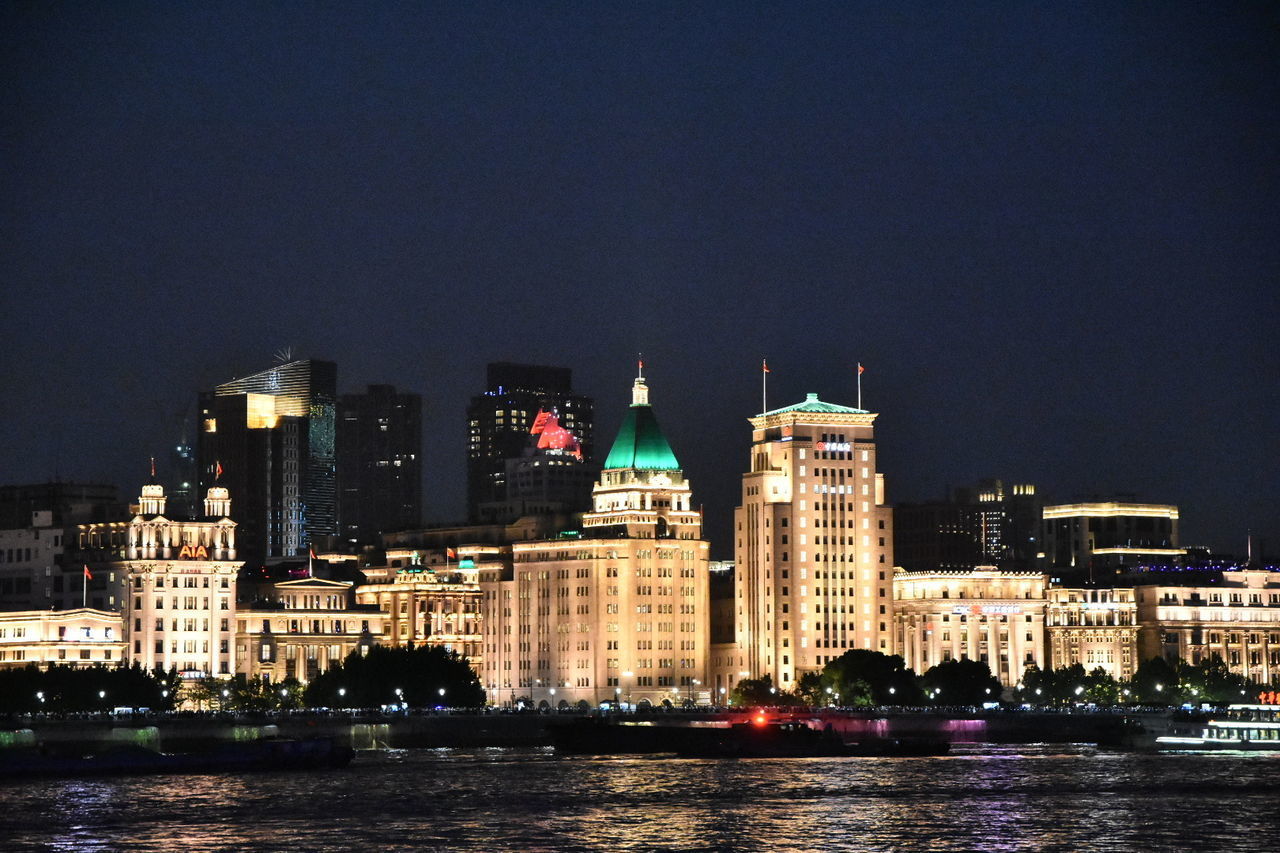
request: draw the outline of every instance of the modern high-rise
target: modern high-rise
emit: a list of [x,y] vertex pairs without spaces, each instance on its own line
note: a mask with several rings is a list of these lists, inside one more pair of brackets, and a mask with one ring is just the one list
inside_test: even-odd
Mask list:
[[338,534],[336,483],[336,364],[326,361],[298,360],[222,384],[200,395],[201,425],[198,443],[200,490],[223,485],[237,496],[235,520],[239,526],[240,557],[250,563],[307,553],[310,547]]
[[421,395],[399,392],[392,385],[369,385],[364,394],[343,394],[339,400],[337,422],[337,464],[341,536],[345,543],[356,545],[375,544],[382,533],[415,528],[421,525],[422,505],[422,440]]
[[[468,516],[473,521],[505,522],[512,519],[492,517],[493,508],[503,509],[511,497],[508,487],[508,461],[523,459],[534,422],[540,412],[552,413],[558,420],[558,424],[575,437],[584,460],[593,460],[593,402],[591,398],[572,392],[571,369],[500,362],[488,364],[486,391],[472,398],[468,411]],[[569,486],[566,500],[570,502],[582,490]],[[586,510],[590,506],[584,505],[573,510]]]
[[1033,484],[1006,484],[998,479],[983,479],[973,488],[955,489],[943,502],[900,503],[893,509],[894,555],[897,566],[913,571],[928,571],[940,569],[970,569],[983,565],[1018,571],[1027,571],[1037,567],[1037,554],[1041,547],[1041,513],[1043,501]]
[[513,543],[511,570],[480,571],[483,642],[481,679],[493,702],[525,698],[552,706],[614,702],[682,705],[686,700],[708,701],[707,666],[709,647],[709,545],[702,537],[701,513],[692,506],[691,488],[649,405],[647,384],[637,376],[631,405],[592,494],[594,509],[583,516],[581,530],[563,532],[557,539]]
[[849,649],[866,649],[892,653],[892,511],[885,504],[883,475],[877,471],[873,413],[822,401],[811,393],[803,402],[753,416],[750,470],[743,475],[742,504],[735,512],[735,633],[740,677],[770,676],[779,689],[793,689],[802,673],[817,671]]

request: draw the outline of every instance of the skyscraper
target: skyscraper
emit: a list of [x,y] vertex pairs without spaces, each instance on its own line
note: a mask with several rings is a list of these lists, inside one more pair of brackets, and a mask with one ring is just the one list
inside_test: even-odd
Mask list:
[[[472,398],[468,411],[468,514],[472,521],[506,521],[486,516],[484,505],[501,508],[509,499],[507,461],[521,459],[528,444],[530,431],[538,414],[545,411],[556,416],[558,424],[574,436],[579,444],[582,458],[589,461],[593,458],[593,404],[592,399],[572,392],[571,369],[500,362],[488,364],[486,391]],[[571,503],[580,491],[574,483],[564,500]]]
[[873,412],[822,402],[812,393],[803,402],[752,417],[751,469],[743,476],[742,504],[735,512],[736,643],[741,669],[752,677],[771,676],[780,689],[793,689],[801,673],[817,670],[849,649],[867,649],[890,653],[892,632],[892,515],[884,500],[883,476],[876,470]]
[[413,528],[421,525],[422,505],[422,444],[421,395],[397,392],[392,385],[370,385],[364,394],[343,394],[339,400],[337,424],[337,459],[341,536],[345,543],[358,545],[375,543],[382,532]]
[[327,361],[297,360],[224,384],[200,395],[201,425],[198,443],[200,490],[222,485],[237,495],[234,519],[239,526],[239,555],[248,562],[307,553],[308,548],[337,533],[335,438],[336,364]]

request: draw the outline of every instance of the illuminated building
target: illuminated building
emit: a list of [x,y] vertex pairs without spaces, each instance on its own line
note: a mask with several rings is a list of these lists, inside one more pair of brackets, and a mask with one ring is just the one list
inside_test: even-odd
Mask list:
[[256,600],[239,607],[236,613],[236,673],[268,682],[278,682],[291,677],[305,683],[356,651],[367,649],[381,640],[382,615],[376,608],[351,605],[351,583],[317,578],[303,578],[258,586]]
[[415,528],[422,524],[422,447],[421,398],[419,394],[399,393],[391,385],[369,385],[365,394],[344,394],[339,398],[337,424],[337,461],[341,536],[347,543],[359,545],[374,544],[382,532]]
[[866,649],[892,653],[892,528],[890,508],[885,505],[883,476],[877,472],[873,413],[821,401],[811,393],[804,402],[752,417],[751,470],[743,475],[742,504],[735,513],[736,640],[739,672],[755,677],[770,675],[779,688],[791,690],[802,672],[817,671],[849,649]]
[[[147,668],[178,669],[190,678],[205,675],[229,676],[232,672],[231,648],[237,577],[236,524],[230,519],[231,503],[227,488],[211,487],[204,502],[204,518],[197,520],[173,520],[167,517],[164,488],[154,481],[143,486],[137,513],[131,521],[78,525],[75,559],[65,576],[69,584],[79,581],[94,588],[94,601],[105,599],[105,609],[121,608],[123,619],[129,659]],[[83,577],[85,564],[94,578]]]
[[117,665],[126,657],[126,644],[123,637],[122,622],[120,613],[87,608],[58,611],[41,610],[0,613],[0,668],[55,664],[75,666]]
[[593,511],[584,514],[581,529],[548,540],[512,543],[512,567],[481,570],[483,649],[482,682],[494,701],[514,701],[524,696],[542,707],[610,701],[678,705],[691,698],[706,702],[709,631],[708,543],[701,539],[701,514],[692,508],[690,486],[650,407],[645,379],[638,375],[633,387],[633,400],[593,491]]
[[601,467],[584,457],[579,439],[560,423],[554,411],[540,410],[534,420],[526,446],[521,457],[505,460],[505,500],[482,503],[479,508],[482,518],[511,519],[542,515],[569,514],[582,511],[591,505],[591,494]]
[[64,528],[53,524],[53,512],[42,509],[31,514],[27,526],[18,529],[0,530],[0,610],[49,609],[60,604],[60,595],[55,595],[55,581],[60,594],[63,586],[62,572],[59,566],[63,554]]
[[200,489],[222,485],[236,495],[236,521],[239,526],[242,558],[249,562],[308,553],[309,546],[323,547],[326,538],[338,534],[335,470],[336,364],[324,361],[298,360],[222,384],[200,395],[201,423],[198,445]]
[[1020,681],[1027,666],[1045,667],[1045,625],[1046,577],[1040,573],[1003,571],[993,567],[980,567],[967,571],[899,571],[894,578],[894,619],[897,651],[910,668],[921,674],[946,660],[967,659],[985,662],[1004,686],[1013,687]]
[[[572,392],[571,369],[501,362],[487,365],[487,390],[472,398],[468,411],[468,511],[470,520],[502,523],[514,520],[507,503],[513,496],[508,487],[507,461],[523,459],[533,422],[540,412],[554,412],[560,426],[577,438],[583,460],[593,459],[593,404],[591,398]],[[570,511],[586,510],[590,504],[572,505],[583,498],[579,482],[567,482],[563,494],[555,499],[571,506]]]
[[1139,564],[1171,565],[1180,562],[1186,551],[1178,546],[1178,508],[1172,505],[1119,502],[1112,501],[1049,506],[1043,508],[1045,570],[1056,576],[1081,579],[1099,580]]
[[[376,607],[381,612],[383,641],[390,646],[438,645],[468,658],[475,670],[480,671],[482,637],[479,574],[483,566],[500,567],[505,564],[497,546],[464,546],[444,552],[442,562],[430,564],[426,552],[417,550],[388,549],[388,563],[398,564],[382,582],[364,584],[356,589],[356,601]],[[374,571],[366,570],[366,576],[374,576]]]
[[1199,582],[1179,578],[1177,573],[1153,573],[1136,587],[1139,661],[1159,656],[1171,661],[1177,658],[1196,664],[1217,654],[1231,670],[1264,685],[1280,680],[1280,572],[1247,569],[1238,571],[1200,573]]
[[1132,677],[1137,665],[1137,621],[1135,592],[1133,588],[1068,588],[1052,587],[1047,590],[1046,625],[1050,667],[1062,668],[1080,663],[1088,673],[1100,667],[1117,680],[1126,680]]

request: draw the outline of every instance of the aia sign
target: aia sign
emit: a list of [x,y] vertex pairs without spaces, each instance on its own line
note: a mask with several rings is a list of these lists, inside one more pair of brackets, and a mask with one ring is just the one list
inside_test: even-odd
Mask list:
[[208,552],[206,546],[202,545],[191,545],[183,545],[178,554],[178,559],[204,560],[208,560]]

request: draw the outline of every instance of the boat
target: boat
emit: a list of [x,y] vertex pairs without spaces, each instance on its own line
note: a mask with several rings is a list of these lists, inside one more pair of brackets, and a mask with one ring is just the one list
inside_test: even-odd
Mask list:
[[269,739],[224,745],[206,752],[180,753],[165,753],[137,746],[119,746],[88,754],[58,753],[39,748],[0,751],[0,779],[6,780],[39,777],[72,777],[95,776],[317,770],[342,768],[349,764],[354,756],[353,748],[328,736],[302,739]]
[[1280,751],[1280,705],[1232,704],[1222,711],[1177,713],[1170,717],[1165,732],[1154,737],[1153,747],[1160,751]]

